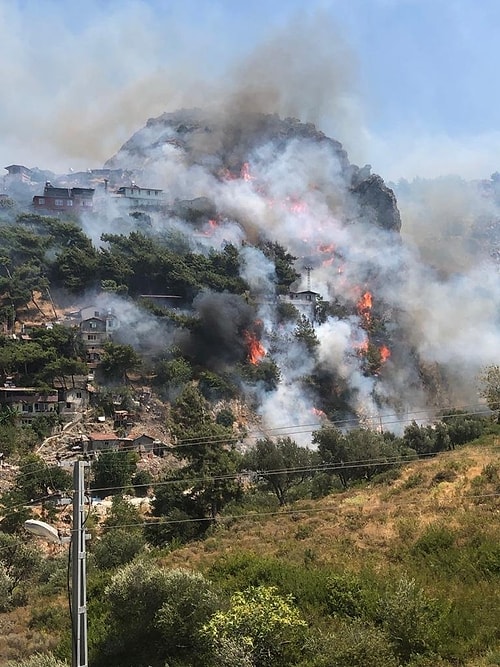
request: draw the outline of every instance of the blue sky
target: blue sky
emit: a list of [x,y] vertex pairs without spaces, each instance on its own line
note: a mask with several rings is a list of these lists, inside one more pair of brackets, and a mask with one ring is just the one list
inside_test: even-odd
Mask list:
[[455,173],[468,178],[487,177],[500,166],[500,95],[496,77],[500,61],[500,2],[496,0],[265,0],[87,0],[0,0],[0,72],[5,86],[0,112],[2,166],[16,162],[56,170],[100,166],[145,120],[166,110],[205,103],[262,81],[275,91],[276,110],[270,96],[263,108],[313,121],[322,129],[343,142],[353,163],[368,163],[386,179],[429,177]]

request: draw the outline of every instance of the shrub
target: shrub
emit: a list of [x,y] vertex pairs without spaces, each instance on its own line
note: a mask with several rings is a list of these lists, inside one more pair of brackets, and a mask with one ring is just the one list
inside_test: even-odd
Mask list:
[[96,545],[93,549],[94,556],[97,567],[104,569],[110,569],[124,565],[129,562],[143,549],[145,542],[144,538],[140,532],[132,531],[129,529],[110,529]]
[[300,667],[395,667],[399,664],[394,654],[390,640],[384,631],[372,625],[364,623],[358,619],[340,624],[336,631],[313,641],[308,648],[313,656],[300,664]]
[[439,646],[439,628],[443,613],[437,601],[427,597],[423,591],[418,587],[413,579],[403,578],[379,600],[377,614],[382,626],[387,632],[394,643],[398,656],[406,662],[416,655],[423,655],[433,653]]
[[334,616],[338,615],[352,617],[358,617],[363,613],[365,604],[362,587],[358,578],[353,575],[347,574],[334,574],[329,577],[326,583],[327,601],[328,611]]
[[7,667],[68,667],[67,663],[59,660],[51,653],[44,654],[40,653],[36,653],[28,658],[18,661],[12,661],[7,663]]

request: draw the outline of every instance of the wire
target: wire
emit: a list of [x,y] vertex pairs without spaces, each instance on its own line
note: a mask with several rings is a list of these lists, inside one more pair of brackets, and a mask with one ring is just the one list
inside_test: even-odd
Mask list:
[[[213,445],[235,443],[240,440],[240,436],[222,438],[218,436],[208,438],[200,436],[200,438],[193,438],[177,441],[176,445],[164,445],[162,449],[170,452],[192,446]],[[335,426],[353,421],[359,424],[359,420],[353,419],[349,420],[335,420],[322,423],[313,423],[275,427],[263,430],[264,434],[274,431],[282,431],[288,429],[308,429],[291,431],[282,435],[288,437],[292,435],[299,435],[319,430],[325,426]],[[450,408],[441,407],[433,409],[439,412],[448,411],[444,418],[488,415],[492,414],[490,410],[476,404],[469,404],[460,407]],[[414,415],[421,414],[428,414],[430,410],[412,411],[412,417],[402,418],[383,423],[385,425],[401,424],[415,421]],[[114,447],[96,450],[97,454],[120,451],[136,451],[133,444],[122,446],[118,449]],[[18,475],[15,479],[22,479],[36,473],[25,472]],[[260,440],[263,435],[246,435],[246,439]],[[36,468],[41,464],[34,462],[26,465]],[[368,418],[378,421],[379,417],[373,416]],[[279,433],[274,433],[272,437],[280,437]],[[398,416],[394,415],[385,415],[385,417]],[[467,413],[464,408],[470,408]],[[46,468],[50,467],[44,461]]]
[[[332,504],[324,507],[306,508],[295,507],[288,509],[281,508],[276,510],[259,512],[251,512],[233,515],[219,515],[219,521],[230,521],[242,519],[263,517],[270,516],[295,515],[303,513],[318,513],[327,511],[338,510],[338,504]],[[147,521],[140,523],[118,524],[111,526],[102,526],[102,530],[111,530],[120,528],[141,527],[147,527],[155,525],[162,525],[179,524],[201,522],[214,522],[213,517],[199,517],[201,518],[177,519],[162,519]],[[475,494],[458,496],[454,496],[451,500],[455,501],[458,499],[476,499],[483,498],[500,497],[500,493],[491,493],[489,494]],[[434,499],[406,502],[395,502],[391,501],[391,507],[401,507],[435,503]],[[356,505],[357,509],[364,506]]]

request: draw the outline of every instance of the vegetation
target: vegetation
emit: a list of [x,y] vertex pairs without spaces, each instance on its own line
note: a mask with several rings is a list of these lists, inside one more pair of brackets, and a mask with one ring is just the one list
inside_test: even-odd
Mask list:
[[[276,325],[287,331],[287,339],[276,334],[260,363],[249,362],[244,333],[254,327],[256,309],[240,271],[240,250],[229,242],[218,251],[194,252],[187,237],[157,234],[145,215],[137,232],[105,235],[97,248],[75,222],[23,214],[13,223],[0,224],[0,315],[6,334],[0,337],[0,369],[19,383],[46,391],[54,384],[68,389],[86,369],[83,350],[75,330],[57,325],[32,331],[29,341],[10,337],[21,309],[33,306],[55,286],[77,296],[92,287],[130,299],[157,293],[178,296],[186,310],[173,311],[144,298],[137,307],[169,333],[148,356],[118,336],[107,342],[96,374],[103,384],[95,409],[111,418],[117,406],[132,410],[134,378],[146,376],[162,397],[168,399],[166,425],[171,435],[175,466],[160,475],[137,469],[137,454],[125,451],[102,451],[90,470],[92,492],[102,497],[113,495],[112,506],[104,521],[89,513],[87,528],[92,534],[88,557],[89,639],[92,665],[151,667],[265,667],[269,665],[307,667],[477,666],[499,655],[500,537],[497,521],[500,468],[491,443],[499,428],[489,417],[446,411],[433,425],[409,424],[399,437],[360,427],[345,432],[327,420],[313,434],[314,452],[288,437],[263,437],[242,455],[237,445],[244,434],[233,399],[244,385],[255,396],[274,391],[282,381],[276,350],[291,342],[310,359],[311,373],[298,381],[319,399],[330,417],[344,412],[347,391],[337,377],[317,366],[318,337],[313,323],[287,302],[280,304]],[[65,599],[66,559],[59,552],[42,559],[23,533],[23,522],[33,514],[33,502],[70,490],[71,478],[61,467],[48,465],[33,451],[55,424],[44,416],[23,428],[16,412],[6,408],[0,414],[0,450],[18,466],[9,489],[0,496],[0,614],[26,616],[24,627],[52,639],[30,647],[31,659],[19,648],[17,667],[60,667],[71,655]],[[204,289],[238,296],[231,301],[234,347],[222,336],[217,356],[200,344],[206,332],[203,317],[189,307]],[[280,244],[261,240],[258,247],[274,263],[278,293],[285,293],[297,278],[293,256]],[[482,376],[482,391],[492,411],[499,410],[498,367],[489,367]],[[378,341],[369,340],[360,365],[364,375],[380,374],[383,362]],[[123,498],[125,493],[149,494],[150,510],[144,515]],[[365,323],[366,336],[384,337],[383,324],[374,317]],[[315,321],[348,306],[319,302]],[[35,516],[55,517],[58,511],[44,503]]]

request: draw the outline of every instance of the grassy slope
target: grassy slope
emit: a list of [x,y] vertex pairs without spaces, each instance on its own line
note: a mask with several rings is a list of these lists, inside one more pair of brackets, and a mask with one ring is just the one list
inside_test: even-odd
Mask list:
[[[461,649],[462,656],[490,654],[490,661],[483,658],[465,663],[471,667],[500,664],[500,643],[492,643],[500,617],[500,477],[500,437],[487,436],[477,442],[428,460],[416,461],[389,475],[392,479],[358,486],[316,501],[309,500],[299,501],[286,510],[256,512],[237,518],[224,518],[221,523],[206,539],[169,552],[162,552],[161,561],[167,567],[186,567],[205,571],[231,557],[245,552],[271,558],[297,568],[297,574],[326,568],[336,571],[368,572],[380,581],[389,581],[405,574],[416,579],[431,595],[449,601],[453,611],[456,636],[470,637]],[[1,616],[0,639],[0,665],[8,657],[22,655],[21,642],[31,650],[52,647],[54,639],[29,630],[29,609],[23,608]],[[491,571],[485,573],[480,563],[486,563]],[[494,651],[498,656],[498,662],[491,662]]]
[[285,510],[226,519],[211,537],[171,552],[164,559],[166,565],[177,566],[207,567],[217,558],[242,550],[281,557],[293,562],[321,560],[321,564],[344,565],[348,556],[351,569],[361,568],[370,562],[376,569],[398,564],[402,547],[414,543],[429,525],[439,523],[454,529],[465,538],[471,529],[500,537],[500,525],[497,521],[500,508],[500,495],[489,495],[500,492],[499,483],[489,482],[481,472],[489,465],[500,467],[500,439],[489,436],[478,442],[427,460],[419,460],[407,465],[390,481],[359,486],[316,501],[300,501]]

